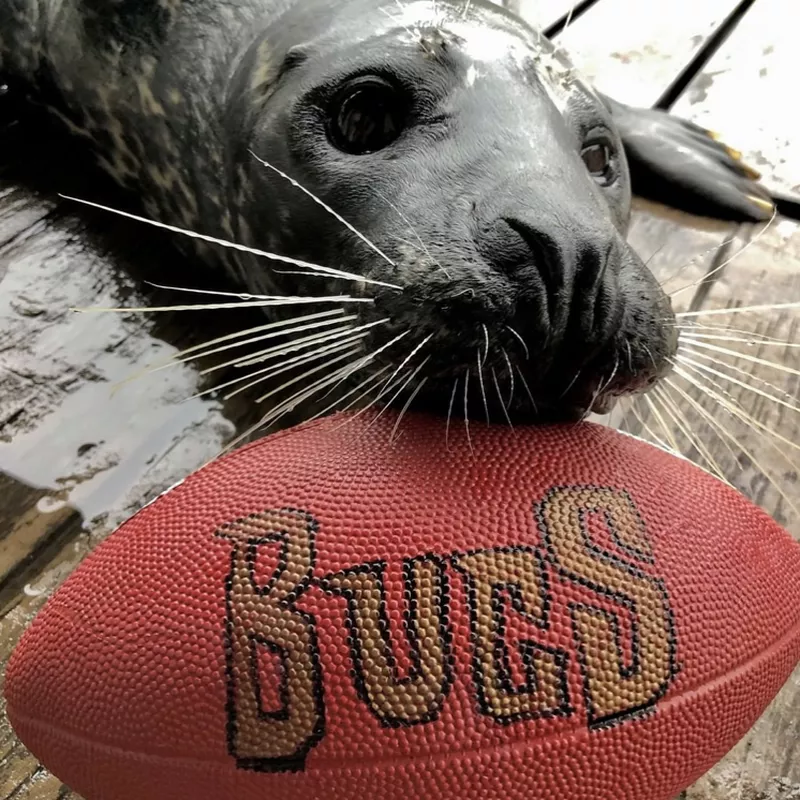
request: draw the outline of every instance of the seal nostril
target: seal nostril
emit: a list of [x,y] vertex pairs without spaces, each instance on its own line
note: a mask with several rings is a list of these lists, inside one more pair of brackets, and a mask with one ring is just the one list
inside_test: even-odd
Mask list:
[[536,230],[523,222],[512,218],[504,218],[504,222],[524,243],[527,254],[524,266],[531,264],[537,269],[545,284],[550,305],[553,309],[559,293],[563,286],[563,263],[558,245],[552,237],[541,231]]

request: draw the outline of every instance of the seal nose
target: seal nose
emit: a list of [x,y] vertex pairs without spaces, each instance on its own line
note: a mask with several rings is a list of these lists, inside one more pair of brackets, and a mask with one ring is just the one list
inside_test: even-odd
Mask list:
[[588,358],[609,339],[620,319],[619,293],[616,286],[617,264],[615,243],[596,231],[587,232],[572,225],[547,224],[543,221],[534,222],[517,216],[505,216],[496,220],[486,232],[483,241],[484,255],[495,270],[513,282],[519,302],[520,321],[531,336],[540,342],[543,350],[554,350],[567,340],[579,342],[581,353]]

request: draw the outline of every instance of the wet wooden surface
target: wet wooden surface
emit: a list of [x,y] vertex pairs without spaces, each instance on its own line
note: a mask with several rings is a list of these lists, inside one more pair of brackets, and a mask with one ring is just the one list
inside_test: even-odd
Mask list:
[[[8,161],[0,178],[0,664],[43,602],[85,554],[137,508],[205,462],[258,413],[243,399],[226,403],[215,396],[194,396],[214,383],[191,363],[121,383],[147,366],[183,348],[242,326],[242,318],[208,311],[154,315],[74,313],[70,307],[162,304],[184,299],[145,281],[187,286],[213,285],[208,278],[174,257],[167,239],[131,223],[52,199],[54,189],[85,197],[114,196],[109,187],[85,183],[81,169],[54,186],[55,162],[65,159],[21,122],[0,130],[0,157]],[[693,342],[683,349],[688,361],[666,393],[622,410],[603,421],[676,445],[704,466],[718,465],[730,482],[800,537],[796,461],[798,378],[800,359],[799,312],[787,309],[682,318],[695,326]],[[673,111],[720,131],[775,187],[800,189],[800,160],[792,118],[800,53],[784,0],[759,0],[730,39],[692,84]],[[677,308],[694,311],[800,301],[800,226],[780,219],[769,227],[731,226],[687,217],[639,202],[629,238],[672,293]],[[599,88],[628,103],[651,105],[734,5],[733,0],[677,0],[665,5],[633,0],[601,0],[558,39]],[[800,670],[745,739],[685,796],[693,800],[800,800]],[[74,797],[17,743],[0,712],[0,798],[39,800]],[[545,25],[570,8],[566,0],[521,0],[522,12]],[[13,163],[21,148],[37,156],[38,171],[21,182]]]

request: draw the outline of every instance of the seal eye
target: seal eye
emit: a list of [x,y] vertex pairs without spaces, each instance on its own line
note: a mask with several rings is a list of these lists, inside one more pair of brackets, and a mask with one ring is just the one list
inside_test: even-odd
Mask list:
[[406,110],[404,102],[398,90],[387,82],[377,78],[365,78],[349,82],[336,96],[329,112],[328,133],[333,145],[347,154],[360,155],[371,153],[385,148],[400,135]]
[[607,144],[601,142],[597,142],[584,147],[581,154],[585,164],[596,182],[602,186],[608,186],[615,180],[616,176],[611,149]]

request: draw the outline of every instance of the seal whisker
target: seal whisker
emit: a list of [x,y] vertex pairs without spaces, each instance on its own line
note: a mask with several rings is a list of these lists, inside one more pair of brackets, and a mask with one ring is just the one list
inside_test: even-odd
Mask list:
[[672,449],[662,438],[658,436],[648,424],[637,408],[635,403],[629,402],[628,407],[631,412],[645,431],[652,441],[656,443],[666,451],[680,456],[680,453]]
[[294,340],[288,343],[275,345],[256,353],[238,357],[234,360],[221,365],[216,365],[203,371],[203,373],[218,369],[224,366],[234,365],[238,367],[252,366],[274,357],[287,354],[296,350],[348,336],[373,328],[388,321],[386,318],[355,327],[350,325],[343,326],[332,331],[318,332]]
[[733,328],[729,326],[719,326],[705,325],[699,322],[694,322],[690,321],[686,324],[680,323],[675,326],[681,333],[689,333],[693,335],[699,336],[701,331],[713,331],[726,334],[739,334],[744,336],[756,338],[759,344],[769,342],[789,345],[785,340],[770,336],[750,329],[738,328]]
[[680,338],[680,342],[686,342],[698,346],[707,341],[716,341],[737,342],[746,344],[752,346],[765,347],[800,348],[800,343],[783,340],[771,337],[756,338],[755,336],[750,338],[697,333],[685,331],[681,331]]
[[727,483],[723,470],[710,452],[705,446],[701,438],[692,431],[688,420],[678,404],[671,396],[665,387],[660,385],[655,387],[652,393],[654,401],[660,403],[665,412],[670,416],[680,431],[706,462],[714,474]]
[[508,369],[509,385],[509,397],[505,407],[510,406],[513,401],[514,391],[515,387],[514,372],[511,361],[505,348],[500,347],[501,352],[505,360]]
[[[347,317],[343,316],[343,310],[337,309],[265,324],[235,332],[181,350],[142,369],[115,383],[113,391],[118,391],[122,386],[147,374],[158,372],[164,369],[205,357],[224,350],[251,343],[267,338],[258,336],[238,342],[232,340],[267,331],[275,331],[269,335],[284,335],[298,330],[337,323],[346,319],[355,319],[357,316]],[[319,320],[308,325],[294,328],[287,327],[298,321]],[[214,347],[224,342],[231,342],[227,345]]]
[[578,379],[580,375],[582,370],[580,368],[576,373],[574,377],[566,387],[561,394],[560,397],[561,398],[565,397]]
[[[307,420],[310,422],[324,415],[336,407],[339,412],[345,412],[369,395],[373,388],[373,384],[379,383],[383,375],[392,366],[387,364],[375,373],[369,376],[358,384],[344,395]],[[355,393],[362,389],[367,384],[368,388],[347,405],[338,409],[339,404]],[[330,391],[334,391],[341,384],[340,380]],[[331,392],[327,392],[322,398],[326,397]]]
[[[430,334],[415,347],[410,352],[402,362],[398,366],[387,381],[387,389],[384,391],[389,391],[391,387],[392,382],[397,374],[401,372],[411,359],[430,341],[434,334]],[[376,399],[380,399],[381,395]]]
[[647,354],[655,370],[659,369],[658,368],[656,361],[654,357],[651,349],[646,344],[642,344],[643,348]]
[[307,305],[319,303],[370,303],[374,302],[372,298],[355,298],[348,296],[332,296],[263,296],[267,299],[226,303],[198,304],[167,306],[133,307],[72,307],[71,311],[82,313],[137,313],[210,310],[235,309],[254,307],[267,307],[287,305]]
[[652,398],[646,394],[642,398],[646,403],[651,413],[657,421],[661,429],[666,435],[669,444],[673,452],[680,453],[681,449],[673,433],[672,427],[668,425]]
[[530,353],[528,347],[523,338],[514,328],[508,325],[504,325],[505,329],[509,331],[520,343],[524,351],[526,360],[530,360]]
[[389,440],[391,445],[393,443],[401,422],[410,405],[429,379],[427,377],[423,377],[402,408],[394,425]]
[[289,333],[292,329],[287,327],[300,322],[307,322],[318,319],[320,327],[324,324],[331,324],[334,320],[338,321],[346,318],[343,309],[334,309],[267,323],[227,334],[184,349],[175,354],[170,358],[179,358],[229,341],[265,331],[287,328],[284,332]]
[[367,363],[367,357],[363,357],[347,364],[337,370],[333,375],[324,377],[295,393],[275,407],[262,418],[261,424],[268,425],[273,425],[284,416],[291,411],[300,403],[332,384],[360,369]]
[[[198,352],[189,355],[181,358],[176,358],[164,366],[170,366],[182,363],[188,363],[192,361],[235,348],[264,341],[268,339],[300,332],[307,330],[313,330],[323,326],[358,319],[354,314],[346,317],[336,318],[293,328],[273,330],[266,333]],[[203,370],[202,374],[209,371],[233,364],[245,366],[248,362],[238,360],[250,357],[255,357],[253,353],[245,356],[240,356],[235,360],[208,370]],[[352,325],[343,325],[324,334],[314,333],[314,337],[337,334],[354,329]],[[310,336],[293,340],[293,344],[299,345],[304,342],[310,343],[316,341]],[[259,355],[269,351],[263,349]],[[159,367],[151,371],[163,368]]]
[[[751,417],[741,407],[737,410],[738,403],[732,398],[728,400],[701,380],[693,377],[684,370],[676,367],[676,371],[680,370],[679,374],[699,390],[715,401],[730,414],[744,423],[753,430],[758,430],[752,424]],[[753,453],[740,442],[728,431],[712,418],[714,417],[708,414],[708,421],[720,430],[722,434],[736,445],[741,451],[772,483],[776,490],[796,515],[799,510],[794,503],[773,476],[772,470],[768,469],[755,457]],[[773,441],[767,440],[770,446],[789,464],[793,471],[798,472],[800,469],[788,455]],[[712,386],[718,386],[715,381],[711,381]]]
[[[737,465],[739,464],[739,454],[734,451],[726,438],[721,435],[715,426],[719,424],[709,412],[694,398],[675,381],[671,378],[667,377],[664,382],[678,393],[702,418],[725,447]],[[694,383],[681,367],[673,361],[673,366],[675,374],[687,381],[692,386],[699,389],[701,394],[707,394],[702,387],[694,386]]]
[[509,414],[508,406],[504,400],[500,388],[499,382],[497,376],[496,371],[493,366],[491,369],[493,380],[497,395],[510,429],[514,427]]
[[[380,199],[394,210],[405,224],[410,232],[415,236],[423,253],[429,258],[434,265],[444,273],[448,280],[452,280],[452,276],[448,272],[441,264],[438,260],[434,258],[429,249],[417,231],[408,219],[406,215],[391,201],[387,198],[376,188],[372,187],[372,192],[377,195]],[[411,242],[406,242],[410,245],[413,246]]]
[[[409,373],[403,373],[408,376],[392,396],[383,406],[373,420],[369,424],[367,428],[371,427],[395,401],[426,365],[431,356],[427,356],[418,367]],[[381,394],[376,398],[375,402],[379,401]],[[389,390],[388,388],[383,390],[382,394]]]
[[490,419],[489,407],[484,383],[482,363],[480,352],[478,348],[477,355],[477,372],[481,394],[485,411],[487,424],[491,424]]
[[471,453],[474,453],[470,432],[468,412],[468,394],[470,371],[467,367],[465,377],[464,392],[464,396],[463,400],[464,404],[464,419],[467,442]]
[[449,450],[449,438],[452,415],[453,408],[458,386],[459,379],[455,378],[453,386],[453,389],[451,393],[446,420],[445,433],[446,448]]
[[679,312],[675,314],[676,318],[681,319],[702,317],[717,316],[728,314],[759,313],[767,311],[772,311],[793,310],[800,309],[800,302],[790,302],[786,303],[764,304],[746,306],[738,306],[723,308],[708,309],[696,311]]
[[[698,263],[699,260],[711,253],[718,252],[729,246],[736,240],[736,236],[734,235],[708,248],[701,250],[689,260],[678,267],[674,272],[658,283],[662,288],[671,281],[676,279],[688,268]],[[666,245],[666,243],[661,245],[649,259],[645,263],[647,267],[652,260]]]
[[669,298],[674,298],[686,291],[697,286],[706,281],[713,275],[718,273],[740,256],[763,237],[777,218],[777,207],[775,207],[769,220],[755,237],[751,238],[748,242],[733,255],[727,258],[715,268],[706,273],[699,279],[671,293]]
[[[262,369],[238,376],[223,383],[213,386],[194,395],[190,399],[200,398],[238,384],[243,384],[247,381],[252,381],[244,385],[238,390],[225,396],[224,400],[228,400],[240,391],[244,391],[259,383],[277,376],[295,368],[314,361],[323,356],[343,350],[350,346],[363,337],[359,336],[347,341],[341,341],[321,348],[311,353],[305,353],[286,360],[278,364],[271,365]],[[263,376],[254,381],[255,376]]]
[[295,384],[309,376],[321,370],[329,368],[332,365],[360,352],[360,348],[357,346],[348,350],[342,354],[326,361],[287,381],[280,386],[273,389],[257,398],[255,402],[260,404],[269,398],[279,393],[288,387]]
[[[681,337],[681,342],[688,342],[693,348],[710,351],[722,355],[729,355],[742,360],[789,374],[800,377],[800,370],[795,369],[784,364],[709,343],[709,342],[693,340]],[[694,350],[695,355],[701,355]],[[785,346],[792,346],[789,342]],[[796,344],[793,346],[800,346],[800,344]],[[688,351],[690,348],[684,348]]]
[[321,207],[361,240],[371,249],[393,267],[397,265],[376,245],[337,212],[317,196],[293,178],[278,168],[256,154],[253,150],[249,150],[250,154],[261,164],[272,170],[302,192]]
[[711,374],[728,382],[738,386],[748,391],[780,405],[796,413],[800,413],[800,407],[785,400],[783,400],[746,383],[734,377],[721,372],[716,369],[687,356],[679,353],[674,359],[685,366],[690,366],[704,373]]
[[517,364],[517,372],[523,386],[527,395],[533,407],[534,413],[538,413],[537,406],[533,395],[528,384],[520,367]]
[[485,345],[484,353],[481,361],[481,365],[484,366],[487,360],[490,347],[489,336],[488,328],[485,323],[482,323],[482,327],[484,335]]
[[364,361],[363,357],[343,367],[331,377],[321,379],[305,389],[299,391],[275,407],[226,445],[222,452],[227,452],[245,440],[257,430],[271,426],[292,410],[296,405],[331,383],[336,381],[343,372],[354,369],[354,365]]
[[251,247],[154,220],[145,217],[97,203],[66,195],[58,194],[61,198],[99,209],[162,229],[196,239],[239,251],[277,261],[311,269],[320,272],[327,273],[334,277],[349,279],[396,290],[402,292],[402,287],[329,267],[326,267],[301,260]]

